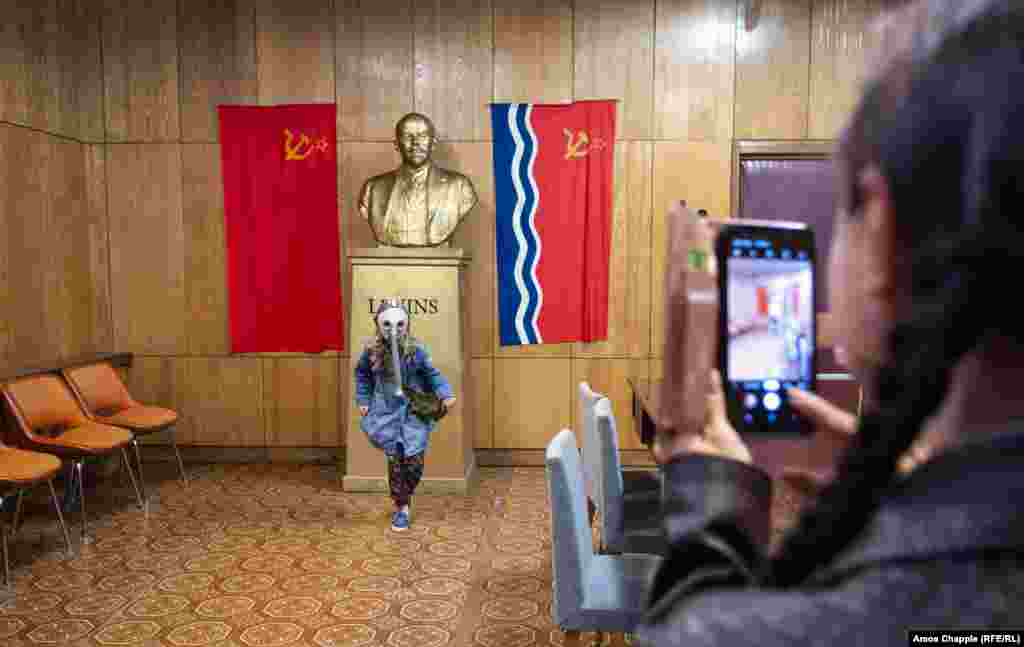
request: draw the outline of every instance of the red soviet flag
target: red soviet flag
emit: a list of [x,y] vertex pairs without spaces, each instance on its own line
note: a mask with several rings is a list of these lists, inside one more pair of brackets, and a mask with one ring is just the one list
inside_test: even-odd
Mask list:
[[318,352],[343,349],[339,230],[337,211],[336,110],[335,104],[268,106],[218,106],[224,191],[229,313],[232,352]]

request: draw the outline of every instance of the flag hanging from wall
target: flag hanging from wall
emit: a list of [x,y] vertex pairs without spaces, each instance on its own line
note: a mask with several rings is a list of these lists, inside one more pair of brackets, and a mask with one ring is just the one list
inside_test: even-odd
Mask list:
[[342,350],[343,340],[336,160],[336,109],[334,104],[273,106],[218,106],[219,115],[227,253],[227,275],[231,352],[298,352],[317,353],[327,350]]
[[582,101],[569,104],[492,104],[491,111],[494,139],[494,162],[496,205],[496,240],[500,338],[502,346],[600,340],[607,339],[609,274],[615,123],[615,101]]

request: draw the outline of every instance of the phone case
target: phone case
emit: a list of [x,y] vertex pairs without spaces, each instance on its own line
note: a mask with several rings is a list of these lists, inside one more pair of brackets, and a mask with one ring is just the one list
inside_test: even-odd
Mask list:
[[656,423],[660,431],[667,433],[690,432],[699,434],[705,422],[710,372],[717,362],[719,300],[713,226],[681,202],[669,210],[664,301],[664,376],[662,381]]

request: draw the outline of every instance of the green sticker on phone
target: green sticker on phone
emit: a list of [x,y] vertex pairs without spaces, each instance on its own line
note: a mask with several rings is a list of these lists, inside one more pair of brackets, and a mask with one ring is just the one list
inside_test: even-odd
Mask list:
[[691,249],[688,253],[688,265],[691,270],[698,271],[706,271],[707,267],[707,261],[708,255],[706,251],[695,249]]

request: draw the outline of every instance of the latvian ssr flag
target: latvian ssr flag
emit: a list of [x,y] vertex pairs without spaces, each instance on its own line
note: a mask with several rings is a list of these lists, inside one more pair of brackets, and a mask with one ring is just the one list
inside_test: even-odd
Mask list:
[[515,345],[602,340],[607,338],[609,267],[615,122],[615,101],[585,101],[568,104],[492,104],[496,206],[496,242],[501,345]]
[[342,349],[343,340],[336,160],[336,109],[334,104],[267,106],[218,106],[219,115],[227,252],[227,278],[232,352],[317,352]]

